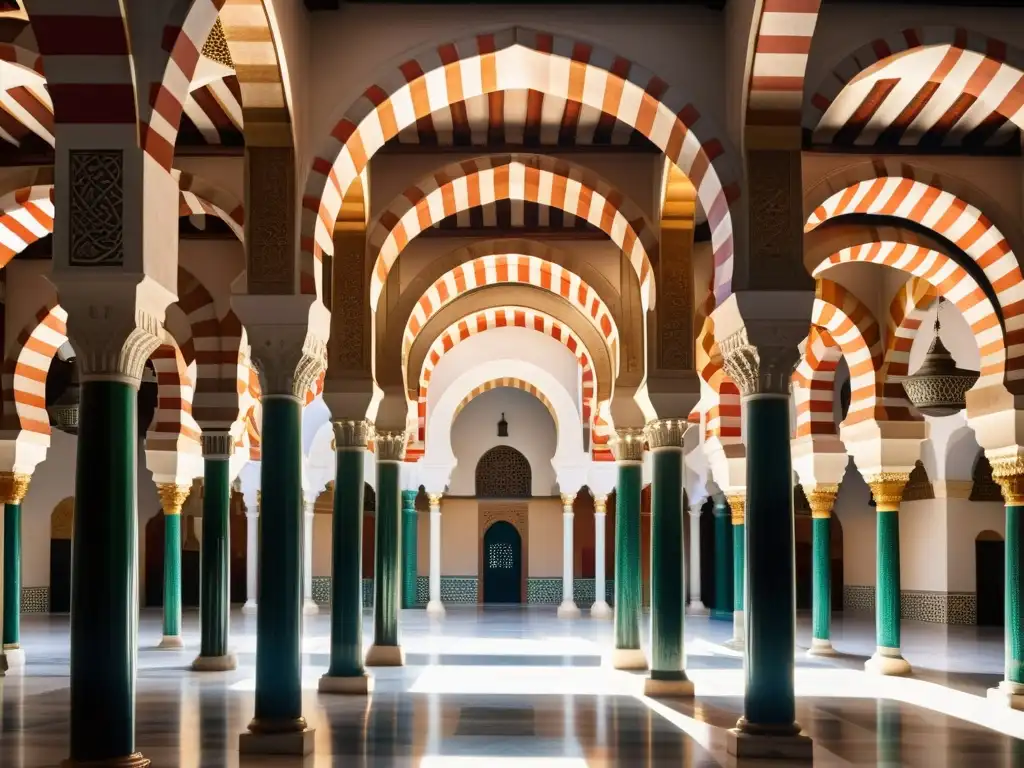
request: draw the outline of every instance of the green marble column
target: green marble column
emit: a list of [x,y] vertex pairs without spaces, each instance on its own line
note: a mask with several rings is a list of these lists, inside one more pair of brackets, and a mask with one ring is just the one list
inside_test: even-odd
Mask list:
[[666,420],[653,422],[647,429],[648,442],[653,454],[651,541],[651,677],[645,681],[645,694],[655,696],[693,696],[693,684],[686,676],[684,645],[685,571],[686,567],[683,527],[683,459],[682,442],[686,427],[685,420]]
[[374,640],[365,660],[366,666],[403,666],[404,653],[400,646],[399,629],[399,610],[401,594],[401,542],[400,469],[405,446],[405,433],[376,432],[374,442],[377,459],[377,477],[376,500],[374,605],[373,610]]
[[[264,394],[262,398],[262,440],[260,526],[258,554],[260,579],[257,632],[255,691],[255,715],[248,727],[251,734],[296,734],[307,729],[302,712],[301,665],[302,563],[301,402],[295,395]],[[242,749],[250,749],[243,740]]]
[[364,464],[370,425],[362,420],[335,421],[336,470],[332,527],[331,638],[330,664],[328,671],[320,680],[318,686],[321,692],[360,694],[369,692],[372,686],[363,666],[362,631],[362,546],[364,491]]
[[731,515],[727,500],[723,496],[715,499],[713,510],[714,524],[714,549],[715,553],[714,570],[714,604],[711,611],[711,619],[732,621],[733,601],[733,568],[732,561],[733,555]]
[[193,663],[192,669],[202,671],[220,671],[236,669],[237,659],[229,650],[230,594],[230,491],[229,465],[232,442],[230,434],[203,434],[204,470],[202,532],[200,562],[200,653]]
[[611,662],[616,669],[647,670],[647,660],[640,643],[641,580],[640,525],[644,431],[640,429],[618,429],[610,444],[618,465],[615,514],[614,648]]
[[403,490],[401,494],[402,526],[402,608],[412,608],[416,605],[417,563],[417,514],[415,503],[418,494],[418,490]]
[[136,446],[136,404],[138,381],[130,384],[122,378],[86,378],[81,382],[72,555],[72,584],[70,640],[70,758],[73,763],[103,762],[120,766],[141,766],[149,764],[135,749],[135,681],[138,609],[137,573]]
[[2,639],[4,652],[20,650],[21,569],[21,502],[5,504],[3,551],[3,626]]
[[907,675],[911,670],[910,664],[902,657],[900,646],[900,624],[901,616],[899,508],[904,488],[909,477],[907,473],[893,472],[867,478],[876,504],[877,535],[876,574],[876,652],[865,664],[866,671],[886,675]]
[[1005,634],[1004,679],[996,690],[990,691],[990,696],[1001,699],[1014,708],[1024,708],[1024,592],[1022,584],[1022,556],[1024,541],[1024,478],[1019,461],[1015,458],[992,461],[993,479],[1000,484],[1005,502],[1006,533],[1005,538],[1005,594],[1004,601]]
[[806,495],[812,512],[812,638],[809,655],[834,655],[830,639],[831,601],[831,578],[830,533],[832,508],[838,492],[838,485],[817,485]]
[[181,632],[182,598],[182,532],[181,509],[190,491],[190,486],[180,486],[173,483],[162,483],[157,486],[164,517],[163,618],[163,636],[159,648],[174,649],[184,647]]

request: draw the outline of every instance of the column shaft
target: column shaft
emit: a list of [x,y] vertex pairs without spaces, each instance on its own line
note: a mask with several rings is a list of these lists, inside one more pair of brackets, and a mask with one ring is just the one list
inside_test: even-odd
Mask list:
[[606,513],[605,509],[606,497],[601,497],[600,502],[595,498],[595,514],[594,518],[595,534],[595,605],[602,611],[607,609],[606,582],[606,525]]
[[3,549],[3,623],[2,642],[5,650],[12,650],[20,647],[21,571],[21,503],[7,503],[5,507]]
[[733,550],[731,542],[732,529],[727,501],[723,498],[716,499],[714,511],[715,553],[714,573],[715,577],[714,601],[712,618],[731,620],[733,607],[733,580],[732,557]]
[[417,511],[415,506],[418,490],[403,490],[401,494],[402,510],[402,608],[413,608],[417,603],[416,589],[417,585]]
[[1024,685],[1024,609],[1024,595],[1022,595],[1022,544],[1024,544],[1024,507],[1017,504],[1006,505],[1005,580],[1005,632],[1006,636],[1005,657],[1005,680],[1018,686]]
[[163,632],[164,638],[178,638],[181,634],[182,597],[181,587],[182,557],[181,516],[180,512],[164,515],[164,537]]
[[257,606],[258,575],[259,516],[258,509],[246,510],[246,601],[242,612],[252,612]]
[[312,584],[313,574],[313,541],[315,518],[315,499],[311,501],[304,498],[303,505],[303,610],[304,614],[314,614],[318,613],[318,607],[313,600]]
[[70,760],[89,761],[142,760],[135,750],[135,672],[137,639],[136,422],[136,387],[121,380],[84,380],[81,385],[72,558],[72,589],[70,643]]
[[285,395],[263,395],[261,501],[259,554],[260,592],[257,628],[255,715],[248,728],[255,733],[283,733],[301,731],[307,726],[302,715],[301,690],[302,532],[301,404],[296,397]]
[[429,599],[427,607],[427,613],[435,617],[444,615],[445,611],[441,599],[441,537],[442,533],[441,494],[429,494],[430,533],[429,548]]
[[365,439],[362,446],[339,448],[336,455],[336,473],[332,529],[331,636],[331,652],[328,677],[360,677],[364,675],[362,640],[362,550]]
[[812,521],[812,547],[813,571],[812,594],[813,607],[812,618],[812,637],[817,640],[826,641],[830,639],[831,596],[830,557],[830,517],[815,517]]
[[897,510],[878,510],[876,514],[877,518],[877,558],[876,627],[877,645],[881,648],[900,649],[900,565],[899,542],[899,519]]
[[744,606],[745,548],[745,523],[740,523],[732,525],[732,566],[733,572],[732,576],[733,588],[733,611],[744,611]]
[[704,605],[702,599],[700,541],[701,506],[695,506],[690,511],[689,568],[689,594],[691,610],[704,610]]
[[561,496],[563,508],[563,549],[562,600],[557,611],[559,618],[571,619],[580,617],[580,612],[574,601],[574,516],[573,505],[575,498],[575,493],[563,493]]
[[375,534],[374,625],[374,646],[399,647],[400,561],[401,529],[400,494],[400,462],[377,460],[377,510]]
[[685,557],[683,545],[682,470],[682,449],[673,447],[654,448],[653,457],[651,542],[651,678],[655,680],[686,680],[684,669],[684,589]]
[[202,658],[214,659],[228,656],[229,618],[229,582],[230,560],[229,516],[230,500],[229,458],[222,455],[207,455],[204,460],[202,537],[200,559],[200,657],[195,664],[198,669],[203,666]]
[[619,461],[616,495],[615,584],[614,625],[615,649],[633,651],[639,657],[640,651],[641,576],[640,569],[640,523],[642,476],[642,466],[640,461]]

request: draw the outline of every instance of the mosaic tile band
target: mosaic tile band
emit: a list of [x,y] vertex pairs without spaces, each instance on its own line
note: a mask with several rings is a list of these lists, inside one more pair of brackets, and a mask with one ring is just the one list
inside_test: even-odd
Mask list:
[[[474,576],[441,576],[441,601],[446,604],[473,604],[478,602],[479,579]],[[559,604],[562,599],[562,583],[560,578],[528,578],[527,583],[527,604]],[[574,579],[574,598],[577,605],[582,608],[590,607],[594,603],[595,579]],[[313,577],[313,601],[322,606],[330,606],[331,576]],[[417,576],[417,607],[424,607],[428,601],[429,587],[429,577]],[[366,608],[372,607],[372,579],[363,579],[363,603]],[[613,592],[613,581],[609,579],[606,583],[606,593],[610,605]]]
[[[901,619],[945,624],[972,625],[977,624],[977,594],[962,592],[952,593],[916,590],[901,590]],[[870,613],[874,611],[875,603],[875,590],[873,586],[844,585],[843,606],[845,610],[862,613]]]

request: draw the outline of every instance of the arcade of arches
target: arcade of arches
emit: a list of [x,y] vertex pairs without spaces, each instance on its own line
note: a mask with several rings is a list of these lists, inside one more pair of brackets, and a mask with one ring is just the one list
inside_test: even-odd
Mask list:
[[[1024,726],[1024,440],[1024,279],[1016,252],[1024,247],[1024,10],[995,0],[887,3],[799,0],[517,4],[293,0],[0,1],[0,276],[4,349],[0,419],[2,765],[234,765],[248,754],[362,756],[452,768],[515,753],[522,768],[547,759],[675,765],[688,753],[844,764],[904,764],[898,749],[915,733],[924,765],[960,765],[1018,749]],[[216,737],[198,737],[187,694],[159,686],[169,666],[230,703]],[[429,692],[431,713],[397,737],[372,732],[373,713],[416,709]],[[622,722],[649,731],[643,756],[619,740]],[[847,719],[878,741],[871,759],[836,721]],[[181,734],[149,730],[180,706]],[[486,673],[461,659],[508,650]],[[352,745],[320,735],[362,728]],[[566,693],[555,711],[530,694]],[[923,726],[938,711],[953,725]]]

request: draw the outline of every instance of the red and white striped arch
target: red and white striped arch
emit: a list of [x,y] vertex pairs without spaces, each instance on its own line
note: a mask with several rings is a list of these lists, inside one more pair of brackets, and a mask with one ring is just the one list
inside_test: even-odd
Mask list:
[[927,310],[935,300],[937,296],[935,288],[921,277],[911,277],[897,292],[890,304],[883,365],[887,389],[890,385],[889,378],[908,375],[910,352],[915,338]]
[[1002,383],[1006,370],[1006,352],[1003,333],[995,307],[974,279],[965,270],[944,254],[921,246],[889,241],[878,241],[845,248],[834,254],[815,268],[813,275],[817,277],[829,268],[838,264],[860,262],[889,266],[925,280],[941,295],[956,306],[970,326],[980,351],[980,376],[978,386],[983,387]]
[[975,147],[1019,145],[1019,129],[1024,123],[1024,53],[996,39],[956,27],[909,28],[864,45],[841,62],[820,84],[805,106],[803,125],[816,143],[868,146],[958,146]]
[[565,161],[534,155],[503,155],[475,159],[449,165],[405,191],[379,216],[368,237],[369,248],[378,253],[371,279],[370,304],[374,311],[391,268],[409,242],[429,227],[458,212],[502,200],[523,200],[561,209],[589,222],[606,233],[628,258],[640,282],[642,303],[646,309],[654,306],[652,255],[656,258],[658,240],[653,228],[648,226],[641,211],[595,174]]
[[566,346],[576,357],[581,367],[582,397],[581,407],[584,424],[590,424],[592,416],[597,410],[596,395],[597,381],[592,357],[585,344],[567,325],[547,314],[536,310],[518,307],[500,307],[476,312],[452,324],[435,339],[425,357],[418,379],[418,397],[417,410],[420,442],[425,442],[428,388],[433,371],[446,353],[466,339],[494,328],[507,327],[518,327],[536,331],[552,338]]
[[702,408],[705,414],[705,439],[718,438],[730,442],[738,441],[742,435],[741,401],[738,388],[725,373],[720,352],[714,334],[714,323],[711,315],[716,305],[714,293],[710,289],[704,301],[697,309],[697,320],[703,319],[697,341],[696,360],[699,375],[711,394],[702,397]]
[[167,341],[149,356],[156,374],[158,387],[157,406],[152,425],[147,434],[147,451],[156,451],[201,453],[200,439],[201,431],[192,414],[192,404],[195,392],[192,378],[189,373],[188,367],[177,341],[168,334]]
[[241,202],[227,191],[192,174],[175,170],[173,174],[177,176],[180,191],[179,208],[179,216],[211,215],[220,219],[227,225],[240,241],[244,243],[244,208]]
[[575,273],[561,266],[533,255],[512,253],[482,256],[464,263],[444,274],[424,293],[414,308],[405,328],[403,347],[403,362],[421,330],[436,313],[461,295],[481,287],[504,283],[518,283],[531,285],[557,294],[578,308],[607,342],[615,366],[618,358],[618,331],[609,309],[594,289]]
[[470,402],[486,392],[500,388],[514,388],[528,393],[541,402],[549,412],[557,429],[558,419],[554,406],[546,396],[535,386],[521,379],[513,377],[504,377],[491,380],[471,390],[456,407],[452,421],[453,423],[461,412]]
[[793,392],[796,414],[795,438],[811,435],[836,435],[834,411],[834,392],[835,374],[842,352],[827,330],[819,326],[812,326],[810,332],[803,345],[802,358],[792,376]]
[[48,446],[50,431],[49,418],[46,408],[46,378],[52,361],[58,350],[67,340],[67,312],[55,302],[43,306],[35,315],[35,319],[20,332],[15,345],[5,360],[3,374],[3,403],[2,430],[7,433],[27,433],[34,440]]
[[[527,89],[577,101],[617,117],[659,147],[690,179],[709,221],[712,234],[717,296],[722,300],[731,293],[733,265],[733,228],[730,207],[739,196],[740,189],[722,132],[697,110],[685,95],[635,63],[586,43],[514,26],[496,33],[479,35],[433,48],[403,63],[386,78],[370,87],[333,127],[325,145],[316,153],[305,191],[301,238],[303,290],[321,295],[321,252],[333,253],[333,229],[346,191],[380,147],[417,121],[450,104],[494,92]],[[705,138],[699,140],[692,128],[699,120]]]

